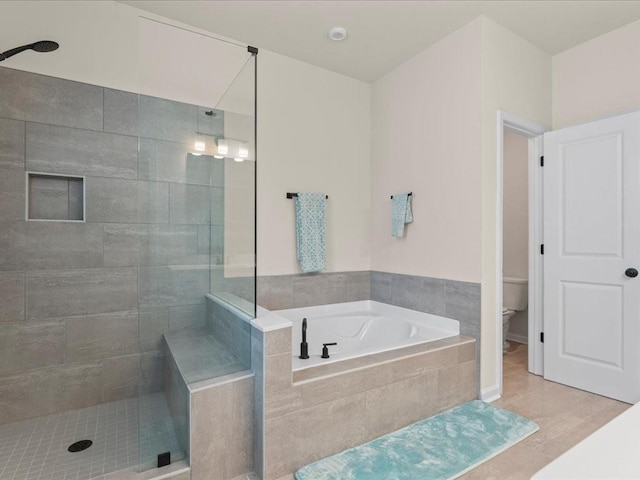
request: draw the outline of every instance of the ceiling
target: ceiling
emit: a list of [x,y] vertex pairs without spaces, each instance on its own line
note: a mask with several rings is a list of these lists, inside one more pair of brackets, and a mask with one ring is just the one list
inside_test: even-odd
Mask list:
[[[266,0],[248,1],[170,1],[128,0],[123,3],[230,38],[291,57],[368,82],[374,81],[405,61],[480,15],[489,17],[551,54],[558,53],[634,21],[640,19],[640,1],[579,1],[575,0],[491,1],[467,0],[447,1],[270,1]],[[327,38],[328,29],[335,26],[342,26],[348,30],[349,37],[340,43]]]

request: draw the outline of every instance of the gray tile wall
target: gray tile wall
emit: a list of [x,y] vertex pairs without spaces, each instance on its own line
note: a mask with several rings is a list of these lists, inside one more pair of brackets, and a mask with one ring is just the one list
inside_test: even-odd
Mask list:
[[[219,191],[224,176],[223,162],[187,154],[197,133],[223,134],[224,119],[222,111],[207,117],[204,108],[0,67],[0,424],[55,412],[162,390],[164,382],[163,332],[206,324],[205,294],[209,291],[210,217],[223,219]],[[86,176],[86,223],[25,222],[26,171]],[[216,231],[216,256],[222,257],[221,233]]]
[[359,272],[349,272],[268,276],[258,276],[257,281],[257,304],[269,310],[275,310],[327,304],[366,300],[370,300],[370,272],[366,271]]
[[480,330],[481,314],[481,284],[475,283],[372,271],[371,276],[371,300],[382,302],[454,319],[460,321],[460,334],[476,338],[476,363],[478,371],[477,378],[479,383],[481,328]]

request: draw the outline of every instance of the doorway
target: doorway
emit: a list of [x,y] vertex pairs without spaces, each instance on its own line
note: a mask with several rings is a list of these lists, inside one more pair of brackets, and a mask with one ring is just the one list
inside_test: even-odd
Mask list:
[[[540,160],[543,150],[542,134],[548,130],[542,126],[500,110],[497,116],[497,185],[496,208],[497,212],[496,253],[496,339],[496,363],[498,383],[496,399],[502,394],[503,376],[503,291],[504,277],[510,278],[510,285],[517,289],[520,281],[526,276],[527,287],[526,316],[525,321],[524,308],[510,318],[515,318],[513,330],[510,335],[512,340],[526,340],[528,344],[527,370],[532,373],[542,375],[543,350],[539,338],[542,328],[542,261],[539,254],[538,248],[542,241],[542,175],[540,171]],[[505,152],[508,148],[509,155],[517,151],[518,158],[514,161],[526,162],[526,166],[520,164],[507,166],[506,173],[508,177],[514,174],[520,178],[526,175],[527,194],[523,201],[522,192],[514,192],[505,188]],[[505,210],[505,194],[509,196],[519,194],[517,208],[510,204],[507,210],[508,222],[503,221]],[[516,218],[524,207],[527,218],[526,222]],[[514,244],[505,248],[505,230],[507,234],[507,242],[515,239]],[[507,262],[503,261],[506,252]],[[506,150],[505,141],[509,142]],[[526,201],[526,208],[521,204]]]

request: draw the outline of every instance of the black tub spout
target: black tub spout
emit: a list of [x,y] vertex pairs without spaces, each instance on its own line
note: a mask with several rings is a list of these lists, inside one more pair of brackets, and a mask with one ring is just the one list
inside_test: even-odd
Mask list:
[[302,341],[300,345],[300,353],[299,358],[302,359],[309,359],[308,350],[308,345],[306,337],[307,325],[307,319],[303,317],[302,328]]

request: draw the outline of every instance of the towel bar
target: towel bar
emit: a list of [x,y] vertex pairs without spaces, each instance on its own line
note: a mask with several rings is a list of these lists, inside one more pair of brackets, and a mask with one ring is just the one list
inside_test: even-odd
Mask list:
[[[409,191],[408,196],[412,196],[412,192],[410,192]],[[390,198],[393,199],[394,198],[392,194]]]
[[[288,192],[287,191],[286,196],[287,199],[291,199],[298,196],[298,193],[294,193]],[[326,200],[327,199],[329,198],[328,195],[325,195]]]

